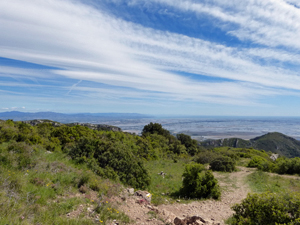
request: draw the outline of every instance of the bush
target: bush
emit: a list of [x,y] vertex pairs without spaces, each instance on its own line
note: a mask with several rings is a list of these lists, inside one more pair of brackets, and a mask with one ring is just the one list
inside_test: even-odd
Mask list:
[[141,159],[137,158],[133,153],[130,148],[122,143],[117,141],[112,142],[108,142],[99,140],[86,138],[82,138],[69,152],[70,156],[79,163],[87,163],[88,166],[99,175],[103,176],[107,178],[114,178],[117,176],[121,182],[125,183],[132,186],[132,187],[139,188],[147,187],[150,183],[150,177],[147,170],[145,168]]
[[300,174],[300,158],[296,157],[291,159],[283,158],[277,158],[275,166],[274,171],[280,174]]
[[195,161],[198,163],[202,164],[206,164],[210,163],[217,158],[220,157],[220,153],[219,153],[212,151],[203,151],[201,152],[195,157]]
[[242,201],[243,202],[232,207],[235,212],[233,219],[232,224],[254,225],[263,225],[286,224],[300,224],[300,207],[299,209],[300,201],[300,195],[297,193],[284,193],[278,194],[269,192],[261,194],[248,194],[248,197]]
[[231,158],[226,156],[222,156],[213,160],[210,164],[210,168],[215,171],[231,172],[235,170],[235,165],[236,161]]
[[185,170],[183,174],[183,185],[180,191],[180,194],[186,197],[202,199],[200,198],[210,198],[219,199],[221,194],[218,182],[214,177],[211,171],[209,170],[205,170],[204,166],[199,164],[190,164],[186,165]]
[[193,156],[200,151],[198,149],[197,146],[197,141],[192,139],[190,136],[182,133],[176,135],[177,139],[181,142],[181,144],[185,146],[187,151],[189,155]]
[[247,166],[247,167],[258,168],[265,162],[267,161],[267,160],[259,156],[254,156],[250,161]]

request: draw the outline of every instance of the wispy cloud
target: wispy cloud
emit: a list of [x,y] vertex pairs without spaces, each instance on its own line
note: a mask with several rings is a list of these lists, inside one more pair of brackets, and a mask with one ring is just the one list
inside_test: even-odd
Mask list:
[[[223,22],[236,25],[224,28],[221,22],[220,26],[229,35],[260,44],[254,48],[229,46],[183,35],[154,29],[120,19],[102,10],[74,1],[37,1],[10,0],[0,2],[0,30],[6,30],[0,34],[0,56],[60,68],[51,70],[43,70],[25,69],[1,66],[0,77],[30,77],[41,79],[55,80],[65,78],[70,79],[71,85],[59,87],[69,96],[73,93],[95,97],[102,93],[107,96],[121,96],[133,98],[158,99],[169,99],[173,101],[192,101],[239,105],[258,105],[261,98],[287,94],[298,95],[300,79],[298,72],[281,63],[290,63],[299,68],[300,32],[300,16],[296,1],[288,0],[256,1],[218,0],[198,2],[186,0],[148,0],[156,4],[162,4],[169,8],[200,15],[205,14]],[[107,89],[86,86],[83,81],[90,81],[111,86]],[[143,1],[127,1],[129,7],[133,7]],[[221,77],[225,81],[209,81],[210,77]],[[206,76],[207,80],[201,80],[197,75]],[[278,63],[261,62],[270,60]],[[130,88],[125,94],[123,88]],[[191,77],[186,73],[195,74]]]
[[17,110],[24,110],[27,108],[23,107],[4,107],[0,109],[3,110],[12,111]]

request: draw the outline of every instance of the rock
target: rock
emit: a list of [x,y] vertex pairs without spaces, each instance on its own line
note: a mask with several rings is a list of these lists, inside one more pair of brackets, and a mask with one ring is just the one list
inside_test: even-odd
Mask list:
[[152,210],[158,213],[159,211],[158,207],[152,206]]
[[89,206],[87,209],[88,212],[92,212],[93,211]]
[[188,224],[181,219],[177,217],[174,219],[174,224],[177,225],[186,225]]
[[151,205],[147,205],[147,207],[151,210],[153,210],[153,207]]
[[134,188],[128,188],[126,189],[127,191],[130,195],[134,195]]
[[160,175],[164,178],[166,174],[166,172],[165,174],[162,170],[160,173],[157,174]]
[[186,218],[182,219],[178,217],[177,216],[174,220],[174,224],[177,225],[199,225],[203,224],[212,225],[220,225],[220,222],[215,221],[207,219],[205,219],[199,216],[191,216],[193,217],[187,216]]
[[151,203],[151,200],[152,196],[149,192],[145,191],[138,190],[140,191],[137,191],[133,194],[136,196],[137,196],[141,197],[149,203]]
[[279,154],[277,154],[273,153],[270,157],[273,161],[276,161],[279,156]]

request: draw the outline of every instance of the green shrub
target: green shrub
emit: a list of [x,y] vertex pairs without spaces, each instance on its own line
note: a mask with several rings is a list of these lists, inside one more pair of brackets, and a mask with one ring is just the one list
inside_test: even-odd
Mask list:
[[187,151],[189,155],[193,156],[199,152],[199,151],[197,147],[197,141],[192,139],[191,136],[181,133],[176,135],[177,138],[181,143],[183,145],[186,147],[186,151]]
[[[86,138],[82,138],[69,152],[72,158],[76,160],[79,164],[85,162],[99,175],[109,178],[115,178],[116,174],[121,182],[125,183],[132,186],[136,188],[140,188],[147,187],[150,183],[150,177],[141,160],[135,156],[129,147],[120,142],[116,141],[112,142]],[[108,176],[112,174],[112,177]]]
[[274,172],[281,174],[300,174],[300,158],[296,157],[291,159],[283,158],[278,158],[275,165]]
[[210,164],[210,168],[215,171],[231,172],[235,170],[236,169],[235,167],[236,161],[231,158],[226,156],[222,156],[213,160]]
[[266,192],[262,194],[248,194],[248,197],[242,201],[243,202],[232,207],[236,214],[233,215],[232,224],[255,225],[263,225],[286,224],[300,224],[300,195],[297,193],[283,193],[279,194]]
[[201,152],[195,156],[195,162],[199,163],[200,164],[208,164],[210,163],[215,159],[219,157],[220,157],[220,153],[218,153],[214,151],[203,151]]
[[7,153],[5,158],[2,158],[7,166],[12,167],[16,167],[19,169],[31,168],[32,167],[36,164],[36,160],[33,156],[35,151],[33,147],[28,144],[24,142],[16,142],[14,141],[9,144],[7,148]]
[[254,156],[250,161],[247,166],[248,167],[257,168],[261,166],[265,161],[266,163],[266,159],[263,158],[259,156]]
[[219,199],[220,195],[221,195],[219,186],[217,181],[210,170],[205,170],[204,166],[200,164],[190,164],[186,165],[185,170],[183,174],[183,185],[179,193],[185,197],[202,199],[200,198],[210,198]]
[[167,130],[163,128],[162,129],[162,125],[158,123],[154,123],[150,122],[150,124],[144,126],[142,133],[143,135],[152,134],[156,134],[161,135],[167,137],[171,136],[170,135],[170,132]]

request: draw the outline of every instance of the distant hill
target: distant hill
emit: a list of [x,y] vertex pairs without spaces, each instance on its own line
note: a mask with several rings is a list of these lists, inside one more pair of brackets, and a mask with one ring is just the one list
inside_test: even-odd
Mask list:
[[293,138],[277,132],[272,132],[274,133],[269,133],[249,140],[245,140],[237,138],[222,139],[214,140],[208,140],[200,143],[202,145],[208,147],[217,147],[224,146],[242,148],[248,148],[252,147],[256,149],[261,150],[270,151],[290,158],[295,157],[300,157],[300,141]]
[[[121,128],[114,126],[103,124],[99,124],[81,123],[68,123],[65,125],[72,127],[78,125],[87,127],[93,130],[98,130],[98,131],[102,130],[107,131],[117,131],[121,132],[122,130]],[[21,121],[23,122],[31,125],[34,126],[44,123],[49,123],[54,126],[57,127],[62,126],[63,124],[58,122],[49,120],[48,119],[44,119],[38,120],[40,119],[34,119],[36,120],[31,120]]]
[[15,121],[22,121],[40,119],[46,119],[55,121],[63,123],[77,123],[75,122],[84,123],[98,123],[104,121],[115,120],[138,119],[147,118],[151,118],[151,116],[142,114],[132,113],[87,113],[69,114],[50,112],[46,112],[28,113],[16,111],[13,111],[9,112],[4,112],[0,113],[0,119],[4,120],[11,119]]

